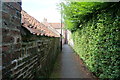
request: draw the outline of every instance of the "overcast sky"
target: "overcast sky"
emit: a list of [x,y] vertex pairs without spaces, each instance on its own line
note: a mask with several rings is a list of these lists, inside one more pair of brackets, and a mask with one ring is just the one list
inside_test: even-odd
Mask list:
[[61,19],[60,15],[61,17],[59,10],[56,9],[59,7],[55,6],[61,1],[59,0],[22,0],[22,9],[24,10],[29,14],[41,22],[42,22],[44,18],[47,18],[48,22],[60,22],[60,17]]

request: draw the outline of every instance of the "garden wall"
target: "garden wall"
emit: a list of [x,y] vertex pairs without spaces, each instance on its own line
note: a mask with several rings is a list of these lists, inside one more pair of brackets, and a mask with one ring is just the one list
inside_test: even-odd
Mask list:
[[26,78],[30,79],[35,78],[39,78],[48,77],[51,72],[53,66],[55,61],[56,57],[60,51],[60,42],[59,38],[51,37],[38,36],[31,34],[28,30],[21,26],[21,2],[3,2],[2,5],[2,12],[1,10],[2,16],[2,27],[0,27],[0,28],[2,32],[2,44],[1,42],[0,47],[2,50],[2,75],[3,79],[10,79],[8,78],[17,79],[21,79]]

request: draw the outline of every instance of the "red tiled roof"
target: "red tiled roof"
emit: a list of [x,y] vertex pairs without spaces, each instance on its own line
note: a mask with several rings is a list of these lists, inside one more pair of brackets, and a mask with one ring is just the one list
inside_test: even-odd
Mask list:
[[29,30],[32,34],[39,35],[43,36],[41,35],[52,37],[60,37],[60,35],[56,34],[54,31],[49,29],[48,27],[41,23],[37,20],[28,14],[24,11],[21,11],[22,19],[22,26]]
[[[61,27],[61,23],[49,23],[52,27],[56,29],[60,29]],[[64,24],[62,24],[62,27],[64,27]]]

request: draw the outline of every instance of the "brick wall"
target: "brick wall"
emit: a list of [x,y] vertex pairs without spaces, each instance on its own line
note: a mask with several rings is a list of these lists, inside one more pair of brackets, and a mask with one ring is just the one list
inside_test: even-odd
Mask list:
[[60,50],[60,47],[59,38],[50,37],[38,36],[32,34],[23,27],[21,25],[21,3],[13,2],[3,2],[2,5],[2,27],[0,27],[0,30],[2,30],[2,44],[0,44],[1,45],[0,48],[2,48],[2,75],[3,79],[7,79],[10,78],[15,79],[30,78],[28,79],[37,78],[48,77],[52,69],[56,57]]
[[1,34],[2,30],[2,28],[1,30],[2,26],[2,13],[1,15],[2,11],[1,13],[2,9],[2,2],[0,0],[0,80],[2,79],[2,46],[1,48],[2,42],[2,32]]
[[2,69],[3,67],[2,73],[2,77],[4,78],[11,77],[9,76],[13,73],[12,69],[16,67],[16,63],[12,63],[16,58],[17,60],[19,56],[18,55],[20,54],[21,42],[20,28],[21,26],[21,13],[20,15],[21,8],[20,3],[4,2],[2,2],[2,29],[1,27],[2,31],[2,47],[1,45],[2,49]]

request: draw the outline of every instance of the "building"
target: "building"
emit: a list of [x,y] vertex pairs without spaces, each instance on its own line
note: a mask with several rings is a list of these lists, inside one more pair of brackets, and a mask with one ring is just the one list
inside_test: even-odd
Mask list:
[[67,30],[64,30],[64,24],[61,25],[61,23],[48,23],[46,18],[44,18],[43,22],[40,22],[33,17],[28,14],[23,10],[21,11],[22,17],[22,26],[28,30],[31,32],[29,33],[35,34],[39,36],[39,35],[43,36],[54,37],[60,37],[61,33],[62,35],[62,44],[67,43]]
[[50,24],[45,23],[47,24],[44,24],[40,22],[33,17],[28,14],[24,11],[22,9],[21,13],[22,17],[22,26],[28,30],[30,31],[30,33],[43,36],[54,37],[60,37],[60,34],[52,27],[48,25]]
[[[59,33],[60,34],[62,34],[62,41],[63,45],[65,43],[67,43],[67,30],[64,29],[64,24],[61,25],[61,23],[49,23],[51,26],[52,27],[56,29]],[[61,31],[61,29],[62,29],[62,30]]]

